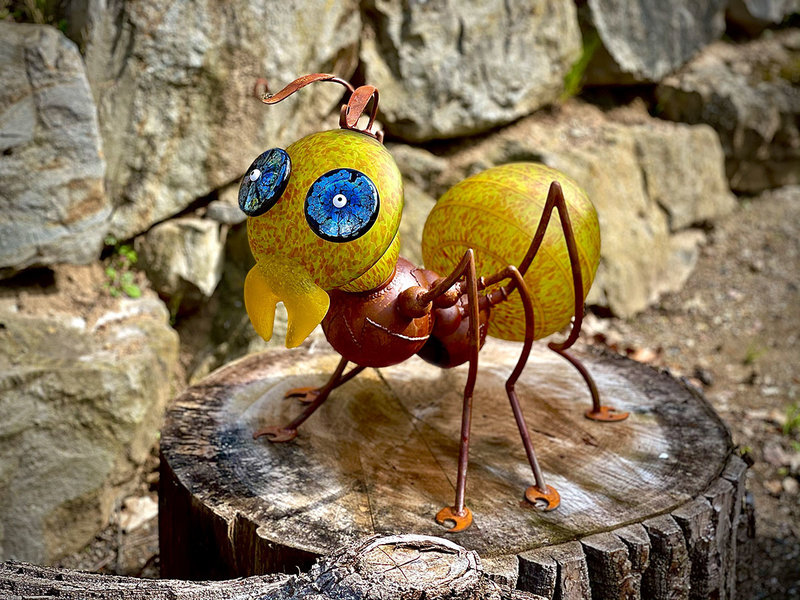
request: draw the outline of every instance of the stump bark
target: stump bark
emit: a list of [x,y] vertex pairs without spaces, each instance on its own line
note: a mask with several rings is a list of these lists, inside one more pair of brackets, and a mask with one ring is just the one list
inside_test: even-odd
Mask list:
[[259,576],[218,582],[192,582],[176,580],[151,580],[84,573],[43,567],[11,561],[0,565],[0,598],[14,600],[57,598],[64,600],[254,600],[382,600],[387,598],[407,600],[542,600],[536,597],[512,590],[489,579],[482,570],[478,555],[446,540],[423,536],[406,535],[381,538],[375,536],[339,549],[313,566],[307,574]]
[[733,453],[728,430],[701,396],[669,375],[615,355],[591,352],[580,355],[596,379],[604,403],[632,413],[623,423],[596,423],[582,417],[590,398],[579,374],[561,358],[541,347],[534,352],[516,388],[548,483],[561,492],[562,506],[550,513],[538,512],[521,497],[532,478],[503,387],[521,348],[516,344],[490,340],[482,352],[475,395],[467,499],[476,520],[469,530],[449,535],[432,520],[437,510],[453,503],[465,368],[443,371],[416,358],[394,367],[366,371],[331,394],[327,403],[305,423],[295,441],[283,445],[252,439],[252,432],[266,424],[286,424],[303,408],[283,395],[291,388],[323,384],[339,360],[330,350],[278,350],[239,359],[186,390],[170,408],[162,435],[160,521],[162,575],[190,579],[220,579],[309,568],[317,557],[366,536],[406,533],[443,536],[479,554],[485,569],[497,582],[548,598],[734,598],[737,529],[740,525],[745,466]]

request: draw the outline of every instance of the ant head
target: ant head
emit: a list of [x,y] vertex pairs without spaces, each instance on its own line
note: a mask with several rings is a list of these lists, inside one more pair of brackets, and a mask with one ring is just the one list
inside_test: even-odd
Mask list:
[[[239,195],[240,208],[248,215],[248,239],[266,285],[274,287],[296,280],[296,289],[314,288],[326,291],[338,288],[348,291],[361,291],[377,287],[392,275],[397,258],[398,232],[403,202],[402,178],[393,159],[382,143],[382,134],[373,130],[379,92],[368,85],[354,90],[350,84],[331,75],[316,74],[299,78],[274,95],[264,94],[261,101],[268,104],[279,102],[314,81],[331,81],[345,85],[350,94],[340,113],[340,129],[311,134],[283,149],[273,148],[258,156],[242,178]],[[372,109],[366,127],[358,128],[358,122],[372,99]]]

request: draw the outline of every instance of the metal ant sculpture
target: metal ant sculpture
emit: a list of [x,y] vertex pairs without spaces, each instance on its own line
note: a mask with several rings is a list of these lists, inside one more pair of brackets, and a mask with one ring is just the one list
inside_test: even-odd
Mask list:
[[[464,530],[473,520],[465,499],[473,390],[478,372],[478,355],[487,335],[523,342],[519,358],[505,386],[535,481],[525,492],[526,500],[549,511],[560,505],[559,492],[545,483],[514,387],[527,361],[532,343],[573,323],[566,341],[548,345],[581,373],[591,393],[592,405],[585,416],[598,421],[619,421],[628,415],[602,405],[594,381],[584,366],[566,350],[579,338],[585,297],[599,263],[599,225],[594,207],[574,181],[557,171],[540,164],[518,163],[493,168],[461,181],[442,196],[426,221],[422,241],[425,268],[417,267],[398,255],[398,229],[403,203],[402,178],[375,125],[379,93],[373,86],[352,87],[348,82],[326,73],[300,77],[275,95],[264,93],[263,103],[278,103],[310,83],[328,80],[345,86],[350,98],[341,108],[340,129],[311,134],[284,149],[274,148],[258,156],[241,180],[239,207],[249,216],[247,224],[250,247],[257,263],[247,275],[244,287],[245,308],[257,333],[270,340],[276,303],[283,300],[288,314],[287,347],[297,347],[320,322],[328,341],[342,358],[324,387],[291,389],[286,395],[308,403],[302,414],[286,425],[264,427],[253,435],[284,443],[295,438],[298,427],[320,407],[332,391],[368,367],[387,367],[416,355],[444,368],[470,363],[463,398],[460,451],[454,505],[443,508],[435,517],[440,524],[455,523],[451,531]],[[371,100],[373,105],[365,128],[357,124]],[[561,227],[548,227],[553,210],[557,211]],[[345,374],[349,361],[355,366]]]

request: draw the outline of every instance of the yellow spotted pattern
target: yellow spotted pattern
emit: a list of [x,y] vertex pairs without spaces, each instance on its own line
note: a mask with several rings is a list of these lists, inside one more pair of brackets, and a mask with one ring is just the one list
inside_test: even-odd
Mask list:
[[[493,168],[459,182],[441,197],[428,217],[423,232],[422,249],[425,266],[443,275],[450,273],[470,247],[475,251],[478,275],[489,275],[510,265],[519,265],[523,259],[538,225],[551,183],[557,180],[562,187],[574,230],[579,251],[585,297],[593,281],[599,263],[600,235],[596,211],[586,195],[574,181],[556,170],[535,163],[516,163]],[[539,339],[560,330],[569,324],[574,311],[574,297],[571,271],[567,249],[557,212],[554,210],[541,248],[524,278],[533,299],[535,339]],[[489,335],[504,339],[520,341],[524,339],[525,325],[523,308],[517,292],[508,300],[493,308],[489,326]]]
[[[249,217],[247,225],[251,250],[257,261],[263,257],[278,255],[296,262],[310,274],[318,286],[326,291],[344,286],[370,272],[364,284],[380,278],[379,284],[390,276],[395,264],[388,265],[392,245],[398,230],[403,204],[403,192],[401,176],[392,156],[380,142],[368,135],[354,131],[340,129],[312,134],[297,141],[286,149],[292,161],[291,175],[286,189],[276,204],[266,213],[257,217]],[[315,235],[308,225],[304,213],[304,205],[307,191],[320,175],[337,168],[348,168],[360,171],[370,177],[379,192],[380,212],[372,228],[357,240],[341,243],[329,242]],[[387,259],[381,260],[388,253]]]
[[376,264],[360,277],[341,287],[339,289],[346,292],[357,293],[372,290],[379,287],[388,280],[394,273],[399,255],[399,235],[395,235],[395,237],[387,251],[382,255]]

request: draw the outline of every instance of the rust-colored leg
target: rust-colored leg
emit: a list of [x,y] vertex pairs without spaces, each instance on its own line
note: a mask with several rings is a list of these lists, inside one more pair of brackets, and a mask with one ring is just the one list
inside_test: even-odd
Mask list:
[[348,363],[346,359],[342,358],[333,374],[326,384],[316,392],[315,397],[299,416],[285,426],[267,426],[255,432],[252,437],[256,439],[262,436],[266,436],[270,442],[285,442],[294,439],[297,434],[297,428],[315,412],[327,399],[331,391],[363,370],[365,367],[355,366],[346,376],[342,376]]
[[589,388],[592,400],[592,407],[584,413],[585,417],[591,420],[603,422],[613,422],[625,420],[629,416],[628,412],[619,411],[612,407],[601,405],[599,393],[596,385],[592,377],[584,365],[576,358],[557,345],[552,343],[547,346],[555,352],[564,358],[578,370]]
[[[303,387],[290,389],[284,394],[284,398],[294,398],[303,404],[310,404],[314,402],[323,389],[311,386]],[[336,388],[342,385],[363,371],[364,367],[360,366],[356,366],[347,373],[342,376],[336,381],[331,390]]]
[[448,531],[455,532],[462,531],[472,524],[472,513],[465,503],[466,482],[469,450],[469,442],[472,414],[472,400],[478,366],[478,355],[480,346],[479,327],[479,314],[477,280],[476,270],[473,252],[470,248],[465,254],[463,259],[454,272],[463,273],[466,277],[469,317],[469,326],[468,335],[470,342],[470,354],[468,375],[463,397],[461,431],[455,499],[455,504],[441,509],[437,514],[435,518],[438,523],[445,526],[447,522],[455,523]]
[[515,385],[521,374],[527,362],[534,339],[534,314],[529,292],[521,274],[516,267],[511,266],[506,269],[505,273],[511,278],[519,292],[524,308],[526,332],[522,351],[515,367],[505,385],[507,393],[529,463],[532,469],[535,483],[526,489],[525,498],[535,506],[545,511],[549,511],[558,507],[560,503],[560,494],[552,487],[547,485],[534,450],[533,444],[515,390]]
[[577,340],[580,333],[584,311],[584,299],[582,273],[577,246],[568,210],[560,184],[553,182],[550,187],[541,220],[529,249],[519,268],[523,275],[534,259],[543,239],[546,228],[554,208],[557,209],[567,247],[572,273],[574,293],[574,321],[568,338],[562,342],[548,344],[549,348],[563,357],[579,371],[588,387],[592,398],[592,408],[585,413],[586,417],[593,420],[610,422],[625,420],[629,413],[617,411],[613,408],[601,405],[598,391],[595,382],[581,362],[566,352]]

